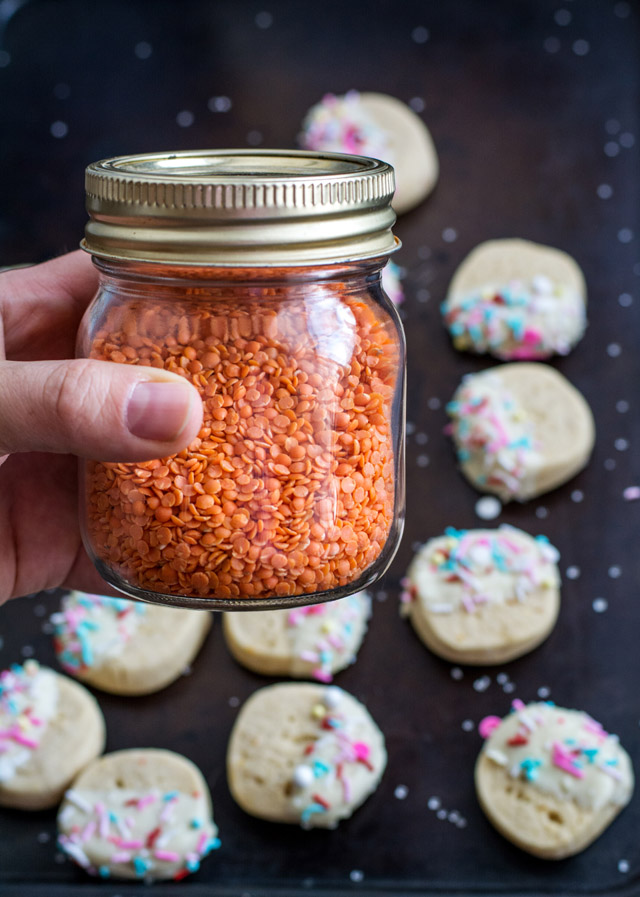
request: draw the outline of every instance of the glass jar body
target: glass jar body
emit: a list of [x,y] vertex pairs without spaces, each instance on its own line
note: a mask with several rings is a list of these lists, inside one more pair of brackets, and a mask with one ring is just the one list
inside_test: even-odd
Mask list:
[[163,369],[182,375],[195,385],[203,400],[204,420],[197,439],[177,455],[140,463],[85,462],[81,474],[83,539],[102,577],[130,597],[182,606],[230,609],[306,604],[341,597],[369,586],[386,570],[397,549],[404,519],[404,338],[396,312],[380,288],[380,271],[385,258],[354,264],[285,269],[192,267],[97,260],[101,286],[83,321],[78,340],[78,356]]

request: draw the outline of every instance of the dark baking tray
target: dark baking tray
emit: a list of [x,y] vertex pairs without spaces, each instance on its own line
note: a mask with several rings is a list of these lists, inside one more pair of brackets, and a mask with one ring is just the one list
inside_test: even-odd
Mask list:
[[[4,41],[12,63],[0,71],[4,174],[2,263],[34,260],[76,245],[82,229],[82,165],[111,153],[218,145],[247,145],[260,131],[264,145],[291,146],[304,111],[327,90],[375,89],[409,100],[420,97],[441,158],[441,180],[432,199],[398,222],[407,298],[403,308],[409,351],[408,513],[405,538],[391,572],[375,591],[373,620],[357,662],[336,681],[365,701],[386,734],[390,761],[380,788],[360,810],[334,832],[304,831],[253,820],[233,805],[223,771],[226,743],[239,703],[266,680],[237,667],[226,651],[218,622],[189,674],[158,695],[133,700],[99,695],[108,723],[108,749],[151,745],[181,750],[202,768],[211,786],[223,847],[183,884],[157,886],[161,894],[298,897],[312,891],[335,895],[564,895],[640,893],[640,801],[637,797],[594,846],[576,858],[556,863],[537,861],[508,844],[486,822],[475,801],[471,773],[480,742],[474,727],[485,714],[506,712],[513,697],[536,699],[540,689],[562,705],[583,707],[619,735],[638,766],[639,755],[640,503],[623,500],[623,489],[640,482],[638,238],[639,173],[638,133],[638,15],[634,4],[610,2],[407,2],[294,4],[285,2],[85,3],[63,1],[28,3],[9,24]],[[454,352],[440,324],[438,306],[457,263],[481,239],[517,235],[565,248],[577,258],[588,276],[590,328],[576,351],[556,364],[585,394],[597,418],[598,438],[591,464],[575,481],[536,501],[506,510],[498,520],[547,534],[562,552],[563,602],[558,626],[543,647],[504,668],[466,669],[454,679],[451,666],[428,653],[398,614],[399,582],[416,544],[450,526],[482,525],[474,511],[478,496],[457,472],[451,447],[443,435],[444,405],[463,374],[491,363]],[[54,813],[25,814],[3,810],[0,814],[0,892],[7,897],[87,897],[141,894],[141,885],[91,881],[70,863],[56,861]],[[53,664],[52,643],[42,626],[59,601],[57,595],[37,595],[0,609],[1,666],[33,655]],[[65,117],[70,124],[68,141],[49,141],[44,164],[40,147],[51,121]],[[212,94],[232,97],[232,111],[213,115],[205,107]],[[175,112],[192,107],[196,117],[191,130],[174,126]],[[154,48],[144,66],[131,49],[144,39]],[[71,85],[66,107],[50,91],[58,81]],[[273,16],[270,28],[257,28],[254,17],[265,10]],[[610,199],[599,198],[601,184],[610,185]],[[606,600],[606,612],[594,611],[595,599]]]

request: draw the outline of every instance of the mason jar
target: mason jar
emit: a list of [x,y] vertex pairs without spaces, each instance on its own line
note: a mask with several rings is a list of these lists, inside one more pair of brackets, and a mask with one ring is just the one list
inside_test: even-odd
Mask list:
[[88,221],[83,248],[91,253],[99,274],[99,291],[84,316],[78,339],[78,356],[167,370],[187,378],[201,394],[204,416],[199,436],[180,453],[140,463],[84,461],[81,477],[83,539],[87,550],[105,581],[132,598],[187,607],[230,610],[293,606],[335,599],[368,587],[384,573],[397,550],[404,519],[404,437],[405,345],[399,317],[381,287],[381,270],[398,243],[392,233],[393,170],[387,164],[363,157],[305,152],[240,150],[150,154],[109,159],[88,166],[86,178]]

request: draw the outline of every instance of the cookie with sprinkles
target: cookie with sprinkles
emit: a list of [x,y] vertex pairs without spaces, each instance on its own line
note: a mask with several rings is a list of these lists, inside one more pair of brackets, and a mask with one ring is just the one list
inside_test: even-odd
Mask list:
[[435,653],[451,662],[476,665],[504,663],[531,651],[547,637],[555,625],[560,603],[559,553],[544,536],[533,537],[511,526],[504,525],[497,529],[457,530],[449,527],[444,535],[430,540],[418,551],[409,568],[402,595],[401,612],[408,617],[421,640]]
[[250,669],[265,675],[290,676],[294,678],[312,678],[322,682],[331,682],[334,673],[353,663],[365,634],[371,610],[371,598],[366,592],[360,592],[339,600],[290,609],[255,612],[226,613],[223,617],[223,629],[227,646],[237,661]]
[[339,821],[350,816],[377,787],[386,765],[386,754],[384,737],[365,707],[350,694],[335,686],[326,687],[310,683],[280,683],[256,691],[242,707],[231,734],[227,755],[227,775],[232,796],[247,813],[270,821],[299,824],[304,828],[334,828]]
[[519,239],[485,241],[474,249],[456,271],[442,307],[443,320],[452,337],[455,348],[480,353],[487,353],[504,360],[533,360],[568,354],[583,335],[586,327],[586,286],[582,271],[572,257],[557,249]]
[[22,665],[15,664],[0,673],[0,805],[25,810],[41,810],[56,806],[70,783],[82,769],[102,752],[105,742],[105,723],[100,708],[91,694],[81,685],[30,659]]
[[54,646],[58,662],[67,673],[104,691],[125,695],[141,695],[157,691],[172,683],[195,658],[211,626],[212,616],[206,612],[181,609],[80,592],[72,592],[63,598],[60,611],[51,616],[54,627]]
[[453,438],[462,472],[478,490],[497,494],[503,502],[514,500],[524,501],[547,492],[566,482],[587,465],[595,439],[595,426],[592,413],[583,396],[556,370],[545,364],[532,362],[519,362],[503,365],[465,377],[447,407],[451,422],[446,430]]
[[423,121],[404,103],[390,95],[352,90],[342,96],[327,94],[306,113],[298,143],[305,149],[336,152],[374,157],[387,162],[394,167],[396,176],[396,191],[392,204],[395,211],[399,214],[409,211],[425,199],[435,187],[439,171],[438,158],[431,135]]
[[506,718],[487,717],[479,724],[480,733],[486,740],[478,758],[475,770],[476,791],[482,808],[490,821],[502,835],[527,852],[546,859],[561,859],[582,851],[601,834],[630,800],[635,783],[630,758],[615,735],[609,734],[586,713],[557,707],[550,702],[525,705],[516,699],[511,713]]
[[198,870],[202,859],[220,846],[207,785],[198,767],[182,755],[160,749],[138,749],[114,752],[103,756],[86,768],[67,791],[58,815],[58,844],[65,854],[88,873],[103,878],[154,880],[179,880]]

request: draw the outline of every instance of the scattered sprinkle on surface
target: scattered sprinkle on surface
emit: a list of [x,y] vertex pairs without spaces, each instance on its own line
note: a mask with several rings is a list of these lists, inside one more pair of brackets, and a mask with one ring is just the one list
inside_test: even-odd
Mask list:
[[451,678],[457,681],[462,680],[464,675],[462,669],[459,667],[453,667],[450,671]]
[[350,880],[354,882],[360,882],[364,880],[364,872],[360,870],[355,869],[350,872]]
[[573,490],[571,494],[571,500],[575,503],[581,503],[584,499],[584,493],[580,490]]
[[406,785],[398,785],[394,791],[394,796],[399,800],[403,800],[407,797],[409,790]]
[[629,872],[630,866],[629,862],[625,859],[620,859],[617,867],[619,872],[625,874]]
[[579,567],[575,566],[571,566],[567,568],[566,573],[567,578],[571,580],[575,580],[579,578],[581,572]]
[[601,597],[595,598],[592,604],[593,610],[597,613],[604,613],[608,607],[608,603],[606,599]]
[[483,520],[492,520],[497,518],[500,514],[502,510],[502,505],[498,498],[491,496],[484,496],[476,502],[475,508],[475,512],[478,517]]
[[470,732],[474,730],[475,726],[474,722],[469,719],[465,719],[461,724],[462,730],[466,732]]
[[484,675],[474,681],[473,686],[474,690],[478,692],[482,692],[486,691],[489,687],[491,683],[491,679],[488,675]]
[[614,565],[608,568],[608,577],[615,579],[619,578],[622,574],[622,570],[620,566]]

